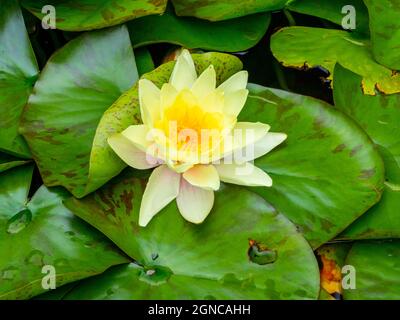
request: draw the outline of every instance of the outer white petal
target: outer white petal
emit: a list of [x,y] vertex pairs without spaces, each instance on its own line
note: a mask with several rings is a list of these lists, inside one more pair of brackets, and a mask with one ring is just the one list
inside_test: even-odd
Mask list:
[[249,122],[238,122],[235,126],[230,134],[226,136],[223,142],[223,149],[219,152],[214,152],[211,162],[217,161],[219,159],[229,156],[233,154],[233,158],[236,152],[241,153],[242,149],[249,145],[253,145],[254,144],[265,136],[270,128],[270,126],[259,122],[255,123]]
[[180,190],[179,194],[177,198],[177,202],[178,208],[182,216],[188,221],[193,223],[198,224],[203,222],[210,212],[213,206],[214,202],[214,192],[210,190],[206,190],[192,185],[183,179],[181,181]]
[[233,75],[224,82],[218,87],[218,89],[222,89],[225,93],[231,92],[243,89],[245,89],[247,85],[248,79],[248,72],[243,70],[244,71],[240,71]]
[[186,88],[190,89],[196,80],[197,76],[194,63],[190,54],[188,50],[184,49],[178,58],[175,65],[170,78],[169,83],[174,86],[176,90],[180,91]]
[[135,146],[144,152],[148,151],[153,142],[151,138],[150,129],[145,125],[132,125],[120,133],[135,145]]
[[211,64],[197,79],[190,90],[196,95],[198,99],[202,99],[206,97],[208,95],[215,90],[216,86],[216,75],[214,67]]
[[249,91],[246,89],[241,89],[236,91],[225,93],[224,100],[225,100],[224,105],[224,113],[237,117],[241,111],[246,102]]
[[139,226],[146,226],[153,217],[167,205],[176,198],[179,192],[180,180],[180,175],[169,169],[165,164],[154,169],[149,179],[145,190],[142,199],[139,216]]
[[191,184],[198,187],[209,190],[218,190],[220,186],[220,181],[219,176],[217,171],[213,165],[197,165],[183,173],[183,178]]
[[256,142],[255,144],[249,145],[242,149],[241,151],[234,154],[234,161],[238,163],[242,163],[254,160],[266,154],[286,140],[287,136],[285,133],[268,132],[265,136]]
[[142,120],[144,124],[152,126],[155,120],[156,122],[160,117],[160,110],[161,112],[160,103],[160,89],[154,84],[149,80],[145,79],[141,79],[139,82],[139,88],[138,90],[139,94],[140,108]]
[[221,181],[234,184],[248,186],[263,186],[268,187],[272,186],[272,180],[269,175],[259,168],[250,163],[246,163],[242,164],[225,164],[215,165],[220,177]]
[[119,157],[127,164],[132,167],[140,170],[152,168],[159,165],[160,163],[158,160],[147,154],[138,148],[128,139],[124,136],[119,133],[108,138],[108,142],[110,146]]

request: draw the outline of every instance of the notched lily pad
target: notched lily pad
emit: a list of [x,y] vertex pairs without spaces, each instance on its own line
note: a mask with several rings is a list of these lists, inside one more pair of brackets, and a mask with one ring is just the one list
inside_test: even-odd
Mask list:
[[26,138],[45,184],[49,186],[62,185],[78,197],[93,191],[102,185],[102,181],[89,180],[89,163],[93,140],[98,123],[104,111],[114,103],[122,93],[132,86],[138,78],[133,52],[126,27],[120,26],[105,30],[86,33],[72,40],[64,47],[50,58],[41,74],[22,116],[20,131]]
[[379,201],[383,189],[384,171],[382,159],[369,138],[353,121],[324,102],[312,98],[251,84],[247,87],[250,91],[248,100],[239,117],[240,121],[269,123],[272,132],[285,132],[289,138],[274,151],[256,160],[255,165],[270,174],[274,185],[270,188],[250,188],[258,193],[297,225],[315,249],[334,237],[372,206]]
[[345,239],[371,239],[394,238],[400,237],[400,143],[399,139],[400,125],[400,94],[387,95],[381,94],[374,96],[368,96],[363,94],[359,86],[360,77],[339,65],[335,68],[334,91],[334,98],[336,107],[354,119],[369,135],[376,144],[385,164],[385,186],[381,201],[372,208],[364,215],[353,224],[342,234],[338,237]]
[[60,286],[66,283],[88,277],[102,272],[111,266],[130,261],[101,234],[93,228],[75,217],[62,205],[62,200],[68,197],[68,193],[61,189],[48,189],[43,186],[28,201],[28,194],[32,173],[32,166],[23,166],[0,173],[0,299],[27,299],[46,291],[42,286],[42,280],[45,275],[43,271],[43,266],[50,266],[55,268],[56,286]]
[[321,66],[327,69],[331,74],[328,79],[332,80],[335,64],[338,63],[362,77],[361,85],[365,94],[374,95],[378,92],[389,94],[400,93],[400,73],[387,68],[379,64],[375,61],[370,48],[370,42],[346,31],[328,29],[305,27],[288,27],[280,30],[271,37],[271,49],[274,55],[284,66],[297,68],[301,69]]
[[39,71],[36,60],[25,27],[21,11],[17,0],[8,0],[0,2],[0,151],[4,151],[19,157],[30,158],[30,151],[24,139],[18,132],[18,126],[21,114],[31,92]]
[[[319,286],[319,274],[315,257],[308,244],[292,223],[266,203],[262,198],[244,189],[232,186],[225,186],[217,193],[214,208],[204,223],[196,226],[184,220],[179,213],[175,203],[171,203],[154,218],[146,228],[138,227],[138,217],[141,198],[145,185],[144,181],[130,176],[130,169],[124,174],[93,194],[79,200],[72,198],[65,201],[66,206],[71,209],[74,213],[100,230],[135,260],[140,266],[127,266],[116,268],[96,279],[95,283],[90,281],[75,288],[67,297],[103,298],[156,299],[203,299],[210,295],[218,299],[314,299],[318,296]],[[253,263],[248,257],[249,239],[257,239],[258,243],[265,244],[274,249],[278,257],[269,257],[269,263]],[[107,289],[111,289],[114,293],[107,296]]]

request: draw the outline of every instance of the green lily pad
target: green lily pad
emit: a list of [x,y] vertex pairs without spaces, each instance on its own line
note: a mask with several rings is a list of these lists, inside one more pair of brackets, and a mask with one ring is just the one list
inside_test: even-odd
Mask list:
[[0,2],[0,150],[8,152],[20,157],[29,158],[31,154],[23,137],[18,134],[18,125],[21,114],[31,92],[39,71],[36,61],[25,27],[23,18],[17,0],[10,0]]
[[29,162],[29,160],[25,160],[19,159],[7,154],[1,153],[0,154],[0,173],[9,169],[25,164]]
[[370,23],[372,45],[374,56],[379,63],[395,70],[400,70],[400,55],[399,51],[400,41],[400,6],[397,1],[389,0],[364,0],[365,4],[368,8]]
[[[138,86],[136,84],[119,98],[104,114],[99,123],[94,140],[91,156],[90,175],[97,177],[98,181],[97,186],[103,184],[113,177],[120,173],[127,165],[115,153],[108,144],[107,140],[112,134],[121,132],[130,125],[134,124],[141,123],[139,107],[138,92]],[[202,54],[192,54],[198,75],[211,64],[214,66],[217,77],[217,83],[220,84],[234,74],[242,69],[242,62],[236,57],[228,54],[212,52]],[[153,71],[142,76],[161,88],[162,84],[168,82],[175,63],[176,62],[172,61],[162,65]]]
[[347,13],[342,13],[342,9],[346,6],[353,6],[355,10],[356,29],[353,31],[364,34],[369,35],[369,20],[367,8],[362,0],[331,0],[327,1],[313,0],[296,0],[288,3],[287,9],[295,12],[320,17],[342,26],[342,22]]
[[346,261],[346,265],[350,265],[354,267],[356,272],[356,289],[344,290],[344,300],[400,300],[400,279],[399,275],[400,265],[400,240],[392,240],[394,241],[361,242],[354,244],[347,257]]
[[386,174],[385,189],[381,201],[346,230],[340,237],[346,239],[375,239],[400,237],[400,144],[399,140],[400,120],[400,94],[388,95],[378,94],[375,96],[369,96],[363,95],[359,85],[360,77],[353,73],[338,65],[335,70],[334,89],[334,97],[336,107],[353,118],[369,135],[376,144],[385,164]]
[[[109,0],[52,0],[51,5],[56,9],[56,28],[61,30],[72,31],[80,31],[96,29],[117,25],[127,21],[133,19],[148,15],[163,13],[167,4],[167,0],[121,0],[117,1]],[[41,9],[45,6],[51,4],[46,0],[22,0],[22,5],[41,20],[47,13],[43,14]]]
[[27,198],[32,174],[32,166],[23,166],[0,174],[0,299],[26,299],[46,291],[42,286],[42,280],[46,273],[42,273],[43,266],[48,265],[55,267],[57,286],[76,280],[91,276],[102,272],[111,266],[127,262],[127,258],[102,235],[93,228],[76,217],[62,205],[62,200],[69,196],[63,189],[48,189],[42,186],[29,201]]
[[250,95],[238,120],[252,122],[259,121],[271,125],[271,132],[286,132],[289,138],[279,147],[269,154],[256,160],[254,164],[270,174],[274,185],[270,188],[252,188],[297,225],[315,249],[337,235],[379,200],[383,189],[384,171],[382,160],[368,136],[353,121],[324,102],[311,98],[274,89],[270,89],[256,85],[249,85]]
[[104,111],[112,105],[124,91],[131,87],[138,78],[135,61],[126,26],[120,26],[109,29],[86,33],[72,40],[64,47],[50,58],[35,86],[34,91],[29,100],[28,104],[22,117],[20,130],[28,142],[43,179],[47,186],[63,185],[76,196],[81,196],[94,190],[101,186],[101,182],[97,181],[95,176],[89,178],[89,162],[91,155],[92,144],[97,125]]
[[228,52],[234,52],[247,50],[257,44],[265,34],[270,22],[270,14],[266,13],[220,22],[210,22],[194,18],[184,17],[177,17],[171,7],[162,16],[149,16],[130,21],[127,25],[132,39],[133,46],[137,47],[155,43],[161,43],[165,42],[179,45],[190,49],[199,48],[207,50],[212,50]]
[[[315,257],[308,244],[291,222],[272,208],[260,197],[244,189],[232,186],[225,186],[217,192],[214,207],[205,222],[199,225],[191,224],[182,218],[174,201],[163,210],[144,228],[138,226],[138,217],[141,198],[145,185],[144,180],[131,177],[130,170],[125,175],[117,178],[106,186],[81,200],[70,198],[64,202],[76,215],[88,222],[105,234],[141,266],[130,266],[114,269],[97,280],[95,286],[92,282],[75,287],[71,293],[72,297],[101,298],[159,299],[163,298],[178,299],[184,298],[203,299],[211,296],[220,299],[232,298],[237,299],[316,299],[319,291],[319,279],[318,268]],[[263,250],[272,250],[276,252],[275,259],[269,260],[267,264],[253,261],[249,252],[256,243]]]
[[381,65],[376,62],[370,49],[370,41],[358,38],[355,34],[340,30],[304,27],[288,27],[280,30],[271,37],[271,49],[274,55],[284,66],[304,69],[321,66],[328,70],[330,73],[329,79],[333,79],[333,75],[335,64],[338,63],[362,77],[361,85],[365,94],[371,95],[375,95],[377,91],[388,94],[400,93],[400,74],[395,72]]
[[285,7],[285,5],[291,0],[254,0],[254,1],[230,0],[172,0],[176,12],[178,16],[191,16],[212,21],[226,20],[256,13],[279,10]]

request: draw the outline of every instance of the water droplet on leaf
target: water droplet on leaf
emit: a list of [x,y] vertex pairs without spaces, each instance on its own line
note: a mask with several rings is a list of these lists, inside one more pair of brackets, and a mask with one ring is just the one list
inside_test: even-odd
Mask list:
[[22,230],[31,222],[32,218],[32,214],[30,210],[28,209],[24,209],[19,212],[9,219],[7,225],[7,232],[11,234],[15,234],[21,231]]
[[1,279],[6,280],[11,280],[15,278],[15,277],[18,273],[18,268],[16,267],[11,266],[6,268],[1,271]]
[[28,256],[25,260],[26,263],[31,264],[38,266],[40,266],[44,265],[43,258],[44,260],[44,253],[39,250],[33,250]]

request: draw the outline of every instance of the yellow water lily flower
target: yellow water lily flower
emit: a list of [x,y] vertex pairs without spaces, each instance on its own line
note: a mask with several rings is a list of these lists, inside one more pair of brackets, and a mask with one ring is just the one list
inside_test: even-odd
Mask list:
[[267,153],[285,140],[286,134],[269,132],[270,126],[262,123],[238,122],[237,117],[245,104],[248,94],[247,85],[248,75],[246,71],[239,71],[216,88],[216,72],[211,64],[198,78],[192,58],[188,50],[183,50],[177,60],[169,81],[162,86],[161,90],[150,81],[145,79],[139,80],[139,94],[140,110],[143,124],[130,126],[124,131],[109,138],[108,143],[120,158],[130,166],[137,169],[155,168],[150,177],[143,195],[139,216],[139,226],[146,226],[153,217],[175,198],[181,215],[187,220],[193,223],[202,223],[211,210],[214,202],[214,192],[220,188],[220,181],[247,186],[272,186],[272,179],[264,171],[254,166],[251,161]]

